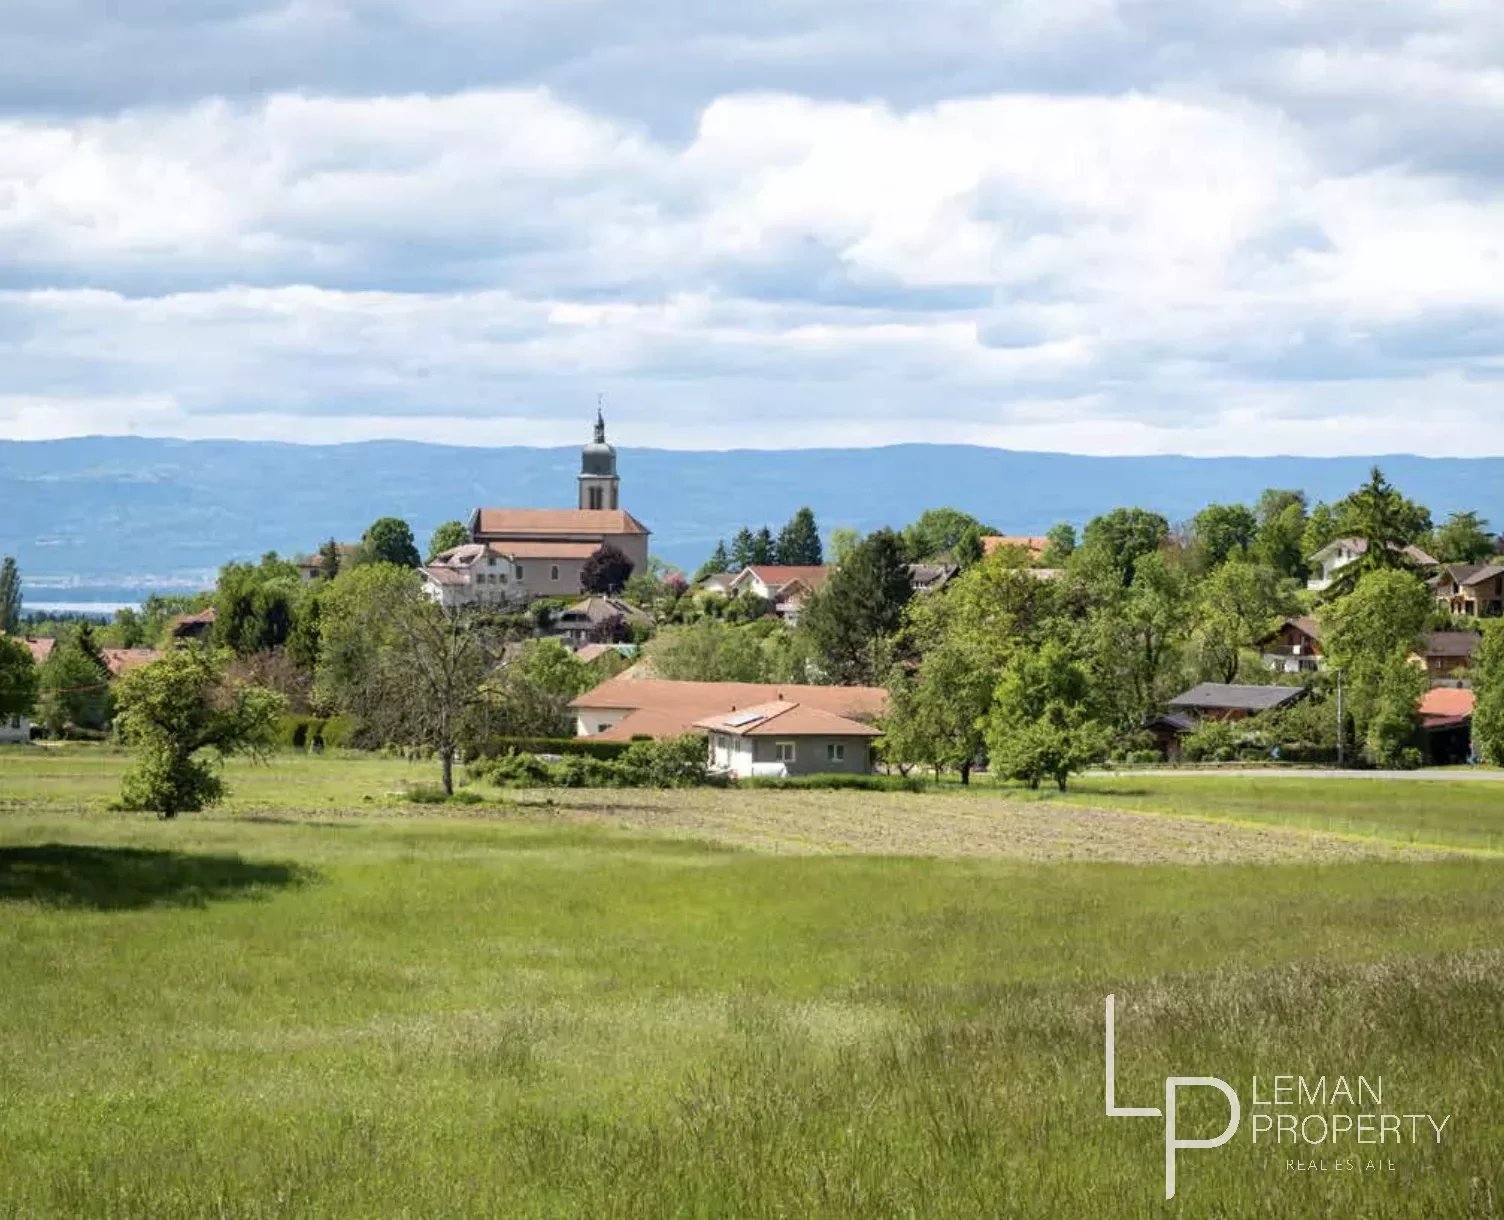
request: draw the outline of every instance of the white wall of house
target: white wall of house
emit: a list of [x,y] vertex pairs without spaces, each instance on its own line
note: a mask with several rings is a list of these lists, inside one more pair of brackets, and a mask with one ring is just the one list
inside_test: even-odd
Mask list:
[[1357,550],[1344,541],[1333,544],[1329,554],[1324,550],[1319,561],[1318,573],[1308,580],[1308,589],[1320,591],[1329,587],[1340,570],[1360,557]]
[[0,744],[21,744],[28,743],[31,738],[31,722],[28,718],[19,716],[0,717]]
[[607,730],[613,727],[626,717],[633,709],[620,708],[618,709],[576,709],[576,734],[581,737],[590,736]]

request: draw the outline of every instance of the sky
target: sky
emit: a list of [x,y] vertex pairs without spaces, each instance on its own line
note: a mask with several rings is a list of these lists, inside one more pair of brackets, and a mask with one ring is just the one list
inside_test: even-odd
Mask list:
[[617,443],[680,448],[859,446],[922,440],[1089,453],[1504,454],[1504,5],[1492,0],[755,0],[737,5],[621,0],[6,0],[0,79],[0,437],[35,439],[102,433],[330,442],[395,437],[466,444],[567,444],[585,438],[600,394]]

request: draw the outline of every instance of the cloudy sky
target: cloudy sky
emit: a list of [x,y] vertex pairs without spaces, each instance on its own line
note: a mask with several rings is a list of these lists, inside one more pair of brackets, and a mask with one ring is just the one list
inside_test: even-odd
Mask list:
[[97,433],[333,440],[399,437],[469,443],[568,443],[580,438],[600,392],[621,443],[681,447],[860,445],[927,439],[1095,453],[1504,453],[1504,5],[1492,0],[756,0],[743,4],[607,0],[5,0],[0,53],[0,436],[38,438]]

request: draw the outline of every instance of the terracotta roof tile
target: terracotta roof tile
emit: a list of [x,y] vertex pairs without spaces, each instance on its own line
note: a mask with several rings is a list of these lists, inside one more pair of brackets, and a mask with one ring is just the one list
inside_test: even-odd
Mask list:
[[492,536],[501,535],[534,538],[649,534],[649,530],[624,510],[542,509],[512,508],[481,508],[476,511],[476,535]]
[[1436,687],[1426,692],[1418,701],[1417,712],[1423,718],[1439,717],[1444,718],[1472,716],[1475,706],[1475,696],[1473,690],[1465,688]]
[[572,701],[571,708],[590,710],[630,710],[630,715],[598,737],[625,741],[636,735],[668,736],[692,732],[698,720],[743,708],[750,708],[774,702],[792,702],[840,717],[874,719],[887,709],[887,692],[883,688],[743,683],[682,682],[632,677],[630,670],[605,682]]
[[694,727],[741,736],[782,736],[805,735],[878,737],[882,732],[871,725],[815,708],[788,701],[777,701],[729,712],[697,721]]

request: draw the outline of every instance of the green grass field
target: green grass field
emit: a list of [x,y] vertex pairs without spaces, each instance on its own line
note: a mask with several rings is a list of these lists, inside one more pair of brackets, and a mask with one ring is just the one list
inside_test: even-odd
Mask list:
[[[1170,811],[1112,815],[1112,835],[1142,840],[1144,853],[1090,861],[1040,839],[1039,820],[1080,818],[1080,805],[973,794],[567,794],[440,810],[394,805],[386,795],[432,770],[386,759],[281,757],[271,768],[232,767],[227,807],[171,823],[107,812],[122,760],[96,749],[0,752],[0,1216],[976,1217],[1495,1216],[1504,1210],[1504,863],[1491,855],[1355,854],[1316,835],[1212,824],[1221,854],[1162,846],[1183,816],[1297,821],[1311,793],[1253,795],[1237,781],[1086,780],[1072,800]],[[1389,1149],[1394,1171],[1302,1173],[1242,1134],[1224,1149],[1181,1154],[1178,1199],[1164,1203],[1159,1124],[1103,1115],[1102,1002],[1117,994],[1120,1101],[1153,1105],[1165,1075],[1211,1073],[1245,1088],[1251,1073],[1380,1074],[1398,1109],[1453,1114],[1442,1146]],[[1382,805],[1382,838],[1405,844],[1486,825],[1487,811],[1449,783]],[[1221,1113],[1192,1105],[1186,1132],[1215,1134]],[[900,829],[853,846],[849,818]],[[1385,800],[1370,783],[1351,801]],[[777,835],[753,834],[761,810]]]

